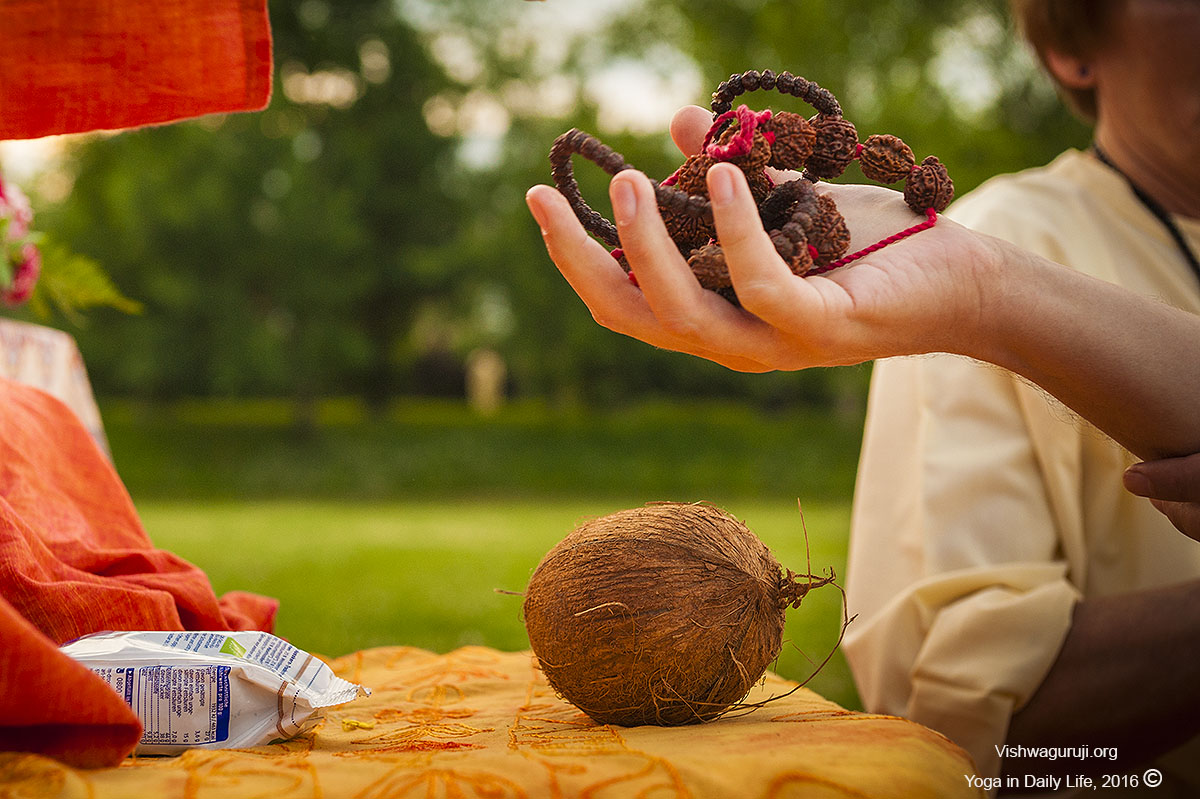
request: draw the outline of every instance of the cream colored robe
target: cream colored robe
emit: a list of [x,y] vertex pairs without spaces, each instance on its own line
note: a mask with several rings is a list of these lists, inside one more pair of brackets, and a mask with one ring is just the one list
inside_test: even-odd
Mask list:
[[[1028,700],[1057,658],[1077,600],[1200,578],[1200,544],[1183,536],[1148,503],[1123,490],[1122,471],[1134,458],[1039,389],[998,368],[962,357],[943,354],[884,360],[875,364],[854,506],[848,575],[850,612],[859,615],[848,631],[844,646],[867,710],[904,715],[942,732],[972,753],[982,775],[996,775],[1000,762],[994,747],[1005,740],[1010,716]],[[1139,203],[1122,178],[1087,154],[1069,151],[1045,167],[993,179],[954,205],[949,215],[968,226],[1011,241],[1051,259],[1200,314],[1199,284],[1161,223]],[[1196,251],[1200,253],[1200,220],[1176,219]],[[1112,336],[1120,336],[1125,319],[1112,319]]]

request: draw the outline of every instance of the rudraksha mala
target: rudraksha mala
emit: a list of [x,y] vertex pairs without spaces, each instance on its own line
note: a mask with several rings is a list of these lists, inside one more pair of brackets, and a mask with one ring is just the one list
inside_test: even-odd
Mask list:
[[[780,255],[797,276],[820,274],[847,264],[896,241],[933,226],[953,197],[953,184],[944,166],[932,155],[918,164],[911,148],[895,135],[875,134],[860,143],[854,125],[844,118],[835,95],[810,80],[784,72],[750,70],[723,81],[712,95],[713,123],[698,154],[690,156],[672,176],[654,184],[659,211],[670,235],[702,286],[737,302],[722,250],[717,240],[705,178],[709,168],[718,161],[732,162],[744,172],[766,231]],[[831,197],[815,193],[814,182],[839,176],[856,159],[865,177],[887,185],[904,180],[904,201],[926,220],[854,253],[846,254],[850,238],[845,222]],[[587,205],[574,178],[571,156],[577,152],[611,175],[630,168],[622,156],[591,135],[573,128],[557,138],[550,151],[553,180],[587,231],[614,248],[613,254],[628,272],[615,225]],[[733,108],[733,100],[748,91],[772,90],[804,100],[818,112],[810,118],[792,112],[754,111],[743,105]],[[775,184],[766,171],[766,167],[802,173],[800,178]]]

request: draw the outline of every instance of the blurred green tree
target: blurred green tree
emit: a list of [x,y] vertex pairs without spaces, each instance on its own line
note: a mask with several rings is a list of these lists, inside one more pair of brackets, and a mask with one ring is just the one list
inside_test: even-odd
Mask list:
[[271,5],[277,64],[274,97],[264,113],[211,118],[90,141],[76,150],[74,189],[54,220],[59,233],[102,262],[128,293],[146,303],[148,313],[136,318],[98,317],[81,345],[99,385],[109,392],[163,397],[185,394],[291,394],[304,402],[321,394],[351,392],[379,401],[404,388],[402,377],[413,364],[404,342],[423,297],[451,292],[470,265],[447,254],[460,232],[464,204],[443,186],[456,142],[429,132],[421,106],[446,80],[389,2],[305,0]]

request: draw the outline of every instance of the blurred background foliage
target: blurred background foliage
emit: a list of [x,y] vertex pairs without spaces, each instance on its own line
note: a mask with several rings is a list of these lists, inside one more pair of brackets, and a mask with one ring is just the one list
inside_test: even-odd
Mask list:
[[[99,395],[158,400],[203,396],[273,396],[293,399],[301,420],[313,418],[317,397],[356,396],[377,409],[396,396],[462,396],[468,355],[483,347],[503,357],[508,395],[544,399],[554,405],[605,405],[664,395],[747,399],[766,407],[853,407],[862,400],[868,369],[820,370],[799,374],[745,376],[684,356],[660,352],[597,327],[549,261],[521,198],[527,185],[548,181],[547,150],[555,135],[574,125],[594,132],[653,177],[666,177],[680,161],[665,132],[670,110],[682,103],[704,104],[721,78],[748,68],[790,69],[833,90],[862,134],[891,132],[947,163],[962,194],[990,175],[1045,162],[1066,146],[1086,144],[1086,130],[1066,114],[1012,30],[1001,0],[834,2],[830,0],[599,0],[589,3],[474,0],[271,0],[276,88],[268,110],[68,142],[61,162],[32,187],[42,228],[103,265],[123,292],[145,306],[140,316],[97,310],[75,333]],[[580,162],[584,195],[606,210],[605,175]],[[802,105],[798,100],[760,93],[746,98],[755,107]]]

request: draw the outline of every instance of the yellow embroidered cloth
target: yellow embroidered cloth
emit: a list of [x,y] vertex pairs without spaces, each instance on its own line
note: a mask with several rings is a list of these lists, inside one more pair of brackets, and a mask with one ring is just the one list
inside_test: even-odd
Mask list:
[[[339,676],[373,688],[373,696],[327,711],[325,722],[312,733],[286,743],[239,750],[192,750],[177,758],[133,758],[114,769],[76,770],[37,755],[0,753],[0,797],[50,797],[100,799],[108,797],[170,797],[214,799],[353,797],[357,799],[516,799],[522,797],[667,798],[743,797],[769,799],[848,797],[889,798],[983,796],[966,783],[976,770],[963,751],[936,732],[901,718],[850,712],[804,688],[755,710],[698,726],[621,728],[596,724],[552,693],[529,653],[512,653],[472,646],[441,655],[409,647],[386,647],[354,653],[331,662]],[[753,702],[788,691],[795,684],[770,674],[746,701]]]

